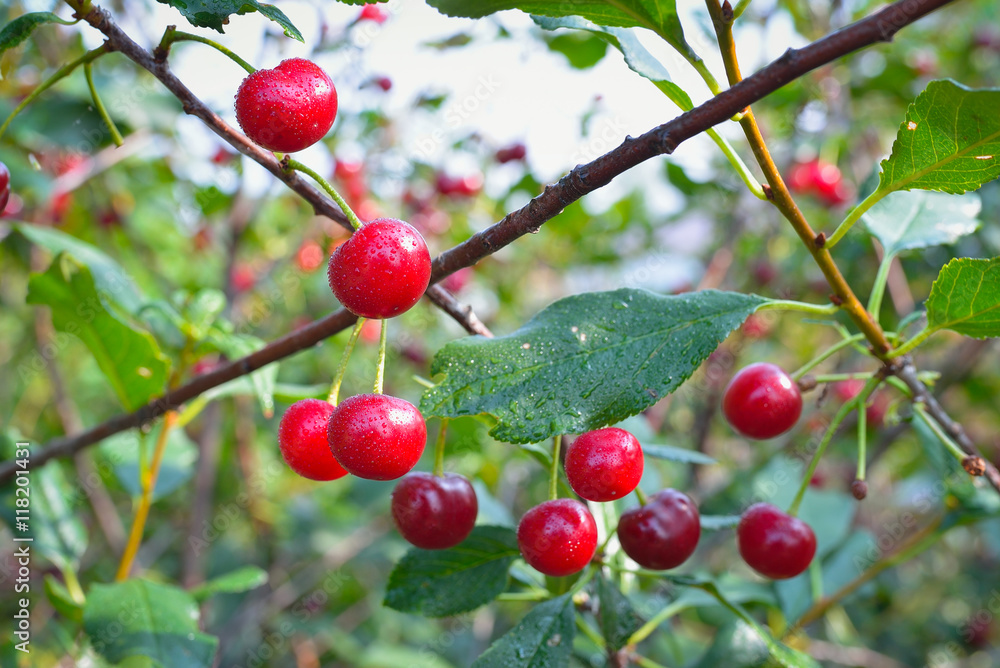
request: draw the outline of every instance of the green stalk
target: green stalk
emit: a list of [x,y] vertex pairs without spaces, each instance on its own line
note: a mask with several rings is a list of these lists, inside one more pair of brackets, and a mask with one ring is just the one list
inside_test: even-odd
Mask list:
[[354,230],[359,229],[362,224],[360,220],[347,203],[346,201],[332,185],[316,172],[302,163],[286,156],[283,160],[285,168],[302,172],[308,175],[316,181],[338,205],[348,219]]
[[733,20],[737,19],[741,16],[751,3],[751,0],[740,0],[735,6],[733,10]]
[[904,355],[910,352],[922,344],[928,338],[932,335],[937,332],[937,328],[933,328],[926,326],[918,332],[899,347],[889,352],[887,356],[890,359]]
[[0,127],[0,137],[2,137],[7,128],[14,118],[26,107],[45,91],[53,85],[70,74],[77,67],[91,62],[97,58],[109,52],[107,43],[84,54],[80,57],[62,66],[48,78],[31,91],[11,113]]
[[840,310],[839,306],[833,304],[825,305],[820,305],[801,302],[790,300],[771,300],[757,308],[757,311],[774,310],[783,310],[803,312],[813,315],[834,315]]
[[345,349],[330,389],[327,401],[334,406],[338,406],[339,393],[349,360],[354,349],[365,320],[364,318],[358,318],[352,332]]
[[848,337],[835,344],[806,364],[791,374],[791,378],[796,381],[801,379],[804,375],[827,359],[841,350],[865,338],[863,334],[858,334]]
[[887,253],[883,258],[876,275],[869,301],[867,309],[878,322],[879,315],[888,279],[889,272],[895,255]]
[[947,435],[938,423],[928,415],[922,403],[918,402],[913,404],[913,408],[916,415],[918,415],[928,428],[930,428],[950,453],[962,464],[967,455],[955,442],[951,437]]
[[832,235],[826,239],[825,248],[830,251],[850,230],[861,217],[866,212],[889,193],[877,189],[867,197],[853,209],[851,211],[841,224],[837,227]]
[[84,64],[84,70],[85,76],[95,107],[110,133],[115,146],[120,147],[123,145],[123,139],[113,120],[108,113],[99,95],[93,80],[92,71],[92,63],[88,62]]
[[433,470],[433,474],[438,477],[442,477],[444,473],[444,462],[445,440],[448,421],[447,418],[442,418],[440,427],[435,447],[435,457]]
[[560,458],[562,435],[557,434],[553,440],[552,462],[550,466],[549,495],[549,499],[553,500],[558,498],[558,485]]
[[705,132],[714,143],[718,146],[744,183],[753,195],[758,199],[763,200],[767,199],[766,195],[759,181],[757,180],[729,142],[720,136],[713,127]]
[[[865,404],[861,404],[858,408],[857,428],[858,448],[858,452],[856,480],[865,481],[866,473],[867,445],[867,412]],[[819,600],[819,597],[814,597],[814,600]]]
[[193,34],[179,31],[172,27],[168,27],[157,49],[158,52],[165,53],[169,52],[170,46],[174,43],[180,41],[192,41],[209,45],[228,57],[239,65],[250,74],[256,73],[256,69],[228,48],[208,38]]
[[378,357],[374,387],[374,394],[383,394],[384,373],[386,357],[387,339],[387,319],[381,319],[380,339]]

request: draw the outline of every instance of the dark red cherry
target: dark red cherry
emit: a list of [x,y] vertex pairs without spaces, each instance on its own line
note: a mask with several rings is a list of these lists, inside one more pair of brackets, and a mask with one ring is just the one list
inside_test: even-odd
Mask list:
[[474,527],[478,510],[477,498],[473,487],[465,477],[454,473],[447,473],[441,477],[423,472],[410,472],[398,482],[392,494],[391,511],[397,529],[406,540],[417,547],[425,549],[443,549],[452,547],[462,542],[470,533]]
[[642,567],[657,570],[674,568],[685,562],[694,552],[699,541],[701,532],[699,511],[689,497],[673,489],[666,489],[651,497],[645,505],[629,509],[622,513],[617,530],[620,542],[625,553]]
[[787,514],[771,504],[759,503],[753,505],[744,512],[737,528],[737,536],[739,552],[746,563],[760,574],[772,579],[787,579],[797,576],[807,569],[816,552],[816,539],[813,530],[803,521]]

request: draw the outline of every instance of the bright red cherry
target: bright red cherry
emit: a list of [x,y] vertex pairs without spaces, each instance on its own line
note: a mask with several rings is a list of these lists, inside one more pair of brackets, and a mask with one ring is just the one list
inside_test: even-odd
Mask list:
[[389,14],[377,4],[369,4],[364,5],[358,17],[357,21],[369,20],[381,25],[389,18]]
[[336,116],[338,104],[336,88],[328,75],[316,64],[301,58],[283,60],[275,69],[261,69],[245,78],[237,91],[235,107],[238,122],[248,137],[257,144],[269,150],[287,153],[299,151],[316,143],[330,130]]
[[284,414],[279,424],[278,439],[281,453],[283,458],[290,468],[301,476],[312,480],[327,481],[343,477],[348,473],[334,458],[327,441],[327,425],[334,408],[329,402],[314,399],[305,399],[292,404]]
[[329,447],[337,461],[349,472],[361,478],[376,480],[390,480],[398,478],[410,471],[420,458],[426,444],[426,426],[422,415],[414,405],[400,398],[379,394],[365,394],[349,397],[338,405],[330,418],[327,431]]
[[464,476],[448,472],[442,477],[423,472],[411,472],[400,480],[392,494],[391,511],[397,529],[406,540],[417,547],[425,549],[446,549],[461,543],[470,533],[474,527],[478,509],[477,497],[471,484]]
[[10,173],[6,165],[2,162],[0,162],[0,213],[3,213],[6,207],[11,192],[10,183]]
[[731,380],[724,392],[722,407],[726,418],[734,430],[746,437],[756,439],[766,439],[773,438],[791,429],[796,423],[801,413],[802,401],[798,385],[780,368],[770,363],[754,363],[740,370]]
[[339,246],[331,255],[328,274],[329,283],[334,295],[345,308],[360,317],[382,319],[397,316],[411,308],[420,298],[428,286],[431,272],[431,262],[429,252],[423,238],[417,230],[406,222],[390,218],[381,218],[362,225],[347,241]]
[[522,517],[517,530],[518,543],[522,555],[529,565],[544,574],[552,576],[565,576],[581,571],[591,560],[597,547],[597,528],[593,517],[585,505],[577,500],[563,498],[544,502],[531,509]]
[[569,484],[578,495],[590,501],[605,502],[621,498],[633,491],[642,477],[644,459],[641,446],[635,437],[627,431],[616,428],[604,428],[583,434],[574,440],[566,450],[565,469]]
[[699,541],[701,532],[699,511],[689,497],[673,489],[666,489],[653,496],[644,506],[634,507],[622,513],[617,530],[622,547],[626,554],[642,567],[657,570],[674,568],[680,565],[693,554]]
[[772,579],[786,579],[794,577],[804,572],[811,562],[816,552],[816,539],[813,530],[803,521],[787,514],[771,504],[757,503],[748,508],[743,514],[737,529],[737,539],[739,551],[745,562],[760,574]]

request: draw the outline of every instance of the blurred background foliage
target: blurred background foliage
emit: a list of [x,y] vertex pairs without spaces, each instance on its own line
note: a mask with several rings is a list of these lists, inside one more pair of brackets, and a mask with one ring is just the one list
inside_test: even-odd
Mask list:
[[[124,317],[134,329],[150,333],[171,363],[171,383],[182,383],[238,351],[275,338],[335,309],[324,273],[327,252],[347,235],[279,185],[248,186],[248,162],[206,134],[193,141],[178,128],[180,105],[147,74],[115,55],[95,65],[97,85],[128,142],[114,150],[79,72],[45,94],[12,124],[0,143],[0,159],[10,167],[15,194],[0,223],[0,355],[5,371],[0,393],[5,459],[14,439],[42,441],[99,422],[124,410],[82,342],[53,330],[48,310],[26,304],[29,275],[47,269],[54,254],[14,228],[15,221],[70,236],[103,251],[134,280],[143,306]],[[287,404],[302,396],[324,396],[347,337],[343,334],[281,362],[276,371],[273,412],[248,382],[231,388],[176,432],[138,562],[147,578],[192,587],[246,565],[266,570],[269,583],[245,593],[217,595],[204,604],[204,631],[220,637],[220,666],[465,666],[526,613],[529,603],[500,603],[451,620],[426,620],[382,607],[387,575],[407,547],[387,518],[391,484],[351,479],[317,485],[287,471],[276,448],[277,421]],[[715,574],[728,592],[779,631],[799,617],[819,591],[830,594],[944,514],[932,547],[860,587],[792,643],[831,665],[988,666],[1000,664],[995,638],[1000,634],[1000,503],[953,470],[933,437],[898,423],[897,395],[884,388],[873,407],[869,499],[858,504],[846,491],[854,475],[855,429],[844,428],[820,466],[802,512],[820,536],[821,573],[777,584],[763,583],[740,562],[730,528],[705,532],[698,553],[682,570]],[[672,292],[711,287],[824,303],[829,292],[805,249],[772,207],[751,197],[718,152],[696,170],[668,156],[612,201],[585,198],[531,235],[445,283],[497,333],[513,331],[544,305],[567,293],[630,286]],[[433,86],[384,113],[393,83],[367,72],[354,9],[341,9],[316,52],[353,52],[331,75],[349,103],[324,143],[331,178],[364,217],[398,215],[421,229],[435,253],[449,248],[533,197],[551,176],[536,169],[536,145],[499,144],[441,117],[451,101],[447,86]],[[952,78],[970,87],[995,87],[1000,66],[1000,10],[993,0],[964,0],[906,29],[895,40],[809,74],[754,106],[782,172],[817,157],[840,168],[852,198],[835,206],[804,194],[798,202],[816,229],[832,230],[887,152],[909,102],[934,78]],[[649,460],[643,488],[677,487],[697,499],[705,515],[736,515],[756,493],[787,501],[823,428],[845,397],[839,389],[810,393],[801,426],[778,441],[752,444],[737,438],[716,414],[720,391],[736,368],[763,359],[794,369],[838,337],[827,325],[770,313],[751,318],[682,389],[628,424],[648,441],[700,450],[719,461],[710,467]],[[112,581],[132,512],[138,452],[148,450],[155,434],[124,435],[33,474],[55,494],[50,517],[69,565],[36,557],[37,578],[74,569],[83,584]],[[545,495],[546,475],[528,450],[493,441],[479,420],[463,418],[448,430],[448,467],[477,481],[481,523],[509,525]],[[1000,454],[1000,358],[995,345],[941,334],[921,354],[921,368],[941,370],[937,385],[947,406],[994,462]],[[904,256],[881,315],[888,330],[923,300],[940,266],[952,256],[990,257],[1000,254],[1000,186],[983,187],[983,229],[954,246]],[[464,333],[424,301],[391,325],[386,391],[416,402],[435,350]],[[421,48],[447,51],[453,59],[481,40],[534,40],[563,57],[567,73],[612,58],[629,77],[619,55],[594,36],[540,29],[503,14],[480,27],[456,19],[453,37]],[[719,665],[733,615],[707,601],[695,601],[649,638],[642,652],[666,666]],[[83,54],[82,28],[46,27],[0,62],[0,118],[60,63]],[[877,2],[759,1],[739,22],[758,33],[774,22],[788,26],[789,44],[812,40],[875,9]],[[101,665],[69,618],[36,593],[32,665]],[[836,256],[852,287],[865,296],[879,260],[868,236],[858,229],[838,247]],[[396,139],[416,122],[442,127],[447,159],[402,154]],[[378,330],[366,327],[345,384],[345,393],[365,392],[373,375]],[[646,620],[679,595],[668,581],[626,582],[633,604]],[[825,364],[830,372],[873,370],[871,359],[851,352]],[[606,130],[592,118],[603,102],[579,111],[581,145]],[[575,648],[577,665],[603,665],[604,657],[581,635]],[[4,529],[0,558],[5,591],[13,573],[10,534]],[[845,659],[844,646],[867,648],[898,663]],[[0,9],[0,24],[40,4],[15,1]],[[687,29],[693,43],[710,43],[706,15]],[[531,99],[523,123],[560,101]],[[117,13],[153,11],[139,0],[111,5]],[[0,664],[21,666],[4,633]],[[10,619],[13,600],[4,594],[0,617]],[[651,201],[664,196],[677,203],[667,210]],[[634,503],[626,498],[599,523]],[[513,581],[532,578],[520,564]]]

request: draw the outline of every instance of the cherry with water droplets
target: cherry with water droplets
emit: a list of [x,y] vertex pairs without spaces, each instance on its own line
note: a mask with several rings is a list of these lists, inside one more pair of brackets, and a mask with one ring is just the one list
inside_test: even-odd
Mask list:
[[337,479],[346,475],[347,471],[339,465],[330,450],[327,439],[327,426],[334,409],[330,403],[316,399],[304,399],[293,404],[287,409],[279,424],[278,439],[282,457],[291,469],[301,476],[315,481],[327,481]]
[[640,444],[632,434],[622,429],[610,427],[596,430],[580,435],[566,448],[565,470],[570,485],[578,495],[590,501],[605,502],[621,498],[633,491],[642,477],[644,460]]
[[330,418],[327,431],[329,447],[339,464],[350,473],[361,478],[376,480],[391,480],[403,476],[413,468],[423,452],[426,442],[426,426],[422,415],[414,405],[400,398],[379,394],[364,394],[349,397],[337,406]]
[[592,559],[597,547],[597,530],[595,520],[585,505],[579,501],[564,498],[544,502],[525,513],[518,526],[517,537],[521,553],[527,563],[543,574],[557,577],[570,575],[581,571]]
[[724,392],[722,406],[725,417],[734,430],[746,437],[756,439],[768,439],[773,438],[791,429],[796,423],[801,414],[802,400],[798,386],[781,368],[769,363],[754,363],[740,370],[731,380]]

